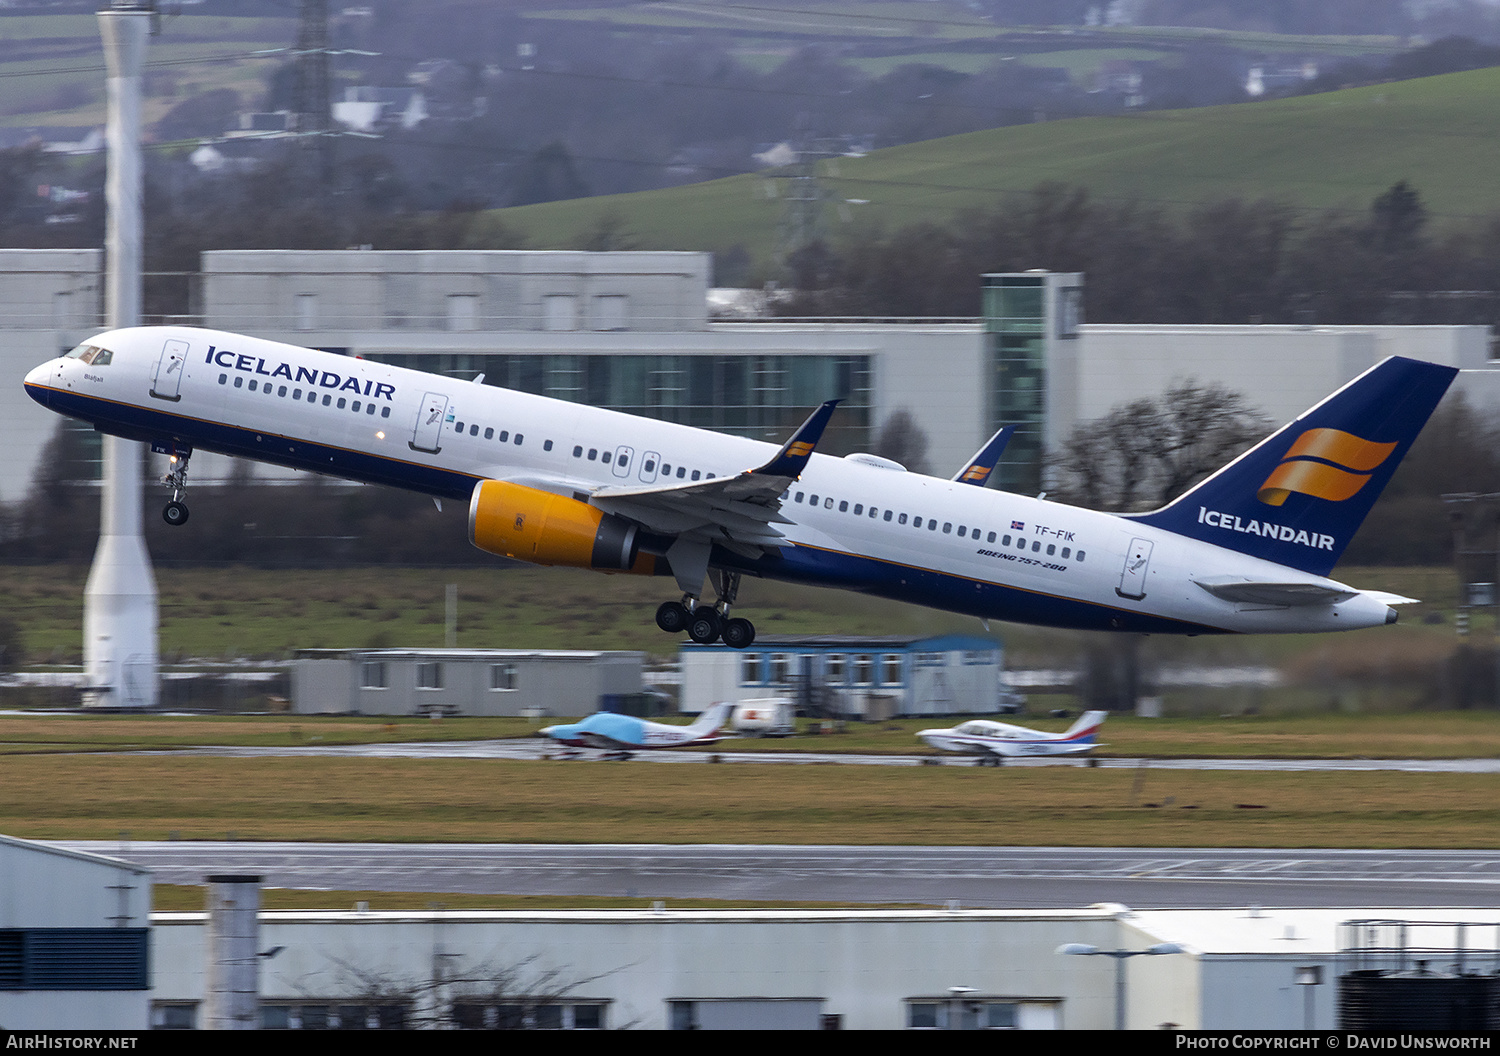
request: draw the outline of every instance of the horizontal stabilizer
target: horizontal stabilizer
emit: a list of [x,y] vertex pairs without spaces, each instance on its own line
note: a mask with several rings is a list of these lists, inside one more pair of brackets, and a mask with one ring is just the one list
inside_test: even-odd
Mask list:
[[1219,599],[1229,602],[1292,607],[1331,605],[1356,596],[1357,591],[1317,584],[1293,582],[1263,582],[1194,580],[1198,586]]

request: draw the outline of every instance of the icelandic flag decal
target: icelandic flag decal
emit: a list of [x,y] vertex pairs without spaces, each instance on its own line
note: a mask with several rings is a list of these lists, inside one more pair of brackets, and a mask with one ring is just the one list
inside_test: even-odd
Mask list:
[[1013,520],[1010,526],[1012,530],[1024,530],[1024,522]]

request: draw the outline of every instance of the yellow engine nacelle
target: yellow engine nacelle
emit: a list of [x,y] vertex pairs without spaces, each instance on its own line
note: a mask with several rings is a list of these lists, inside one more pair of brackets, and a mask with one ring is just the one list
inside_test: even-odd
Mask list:
[[485,479],[472,493],[469,521],[471,543],[487,552],[532,563],[651,575],[655,572],[655,558],[639,553],[638,528],[627,521],[570,498],[506,482]]

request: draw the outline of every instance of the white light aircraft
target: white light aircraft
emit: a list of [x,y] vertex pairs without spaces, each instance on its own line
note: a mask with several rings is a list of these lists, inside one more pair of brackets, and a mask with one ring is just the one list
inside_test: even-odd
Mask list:
[[944,751],[978,755],[980,764],[1000,765],[1004,757],[1069,755],[1084,753],[1097,746],[1097,734],[1108,714],[1104,711],[1087,711],[1064,733],[1052,734],[996,721],[979,719],[967,721],[951,729],[930,729],[921,731],[916,735],[931,746]]
[[1330,631],[1391,624],[1405,598],[1325,578],[1456,374],[1453,368],[1394,357],[1383,361],[1169,504],[1154,512],[1115,516],[982,487],[1010,433],[1003,429],[951,481],[917,474],[873,455],[827,456],[813,453],[838,401],[820,405],[779,450],[766,443],[401,368],[229,333],[183,327],[141,327],[107,332],[28,373],[25,388],[41,405],[174,456],[165,520],[182,524],[189,457],[199,448],[469,502],[469,537],[483,551],[538,564],[673,577],[681,599],[662,603],[655,616],[662,630],[743,649],[755,639],[751,622],[729,614],[745,575],[843,588],[979,617],[1078,629],[1187,634]]

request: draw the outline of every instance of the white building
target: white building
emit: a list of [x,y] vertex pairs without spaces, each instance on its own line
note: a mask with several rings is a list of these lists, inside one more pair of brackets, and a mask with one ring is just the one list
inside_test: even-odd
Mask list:
[[[296,1029],[344,1025],[680,1029],[787,1028],[901,1029],[906,1028],[1111,1029],[1116,1022],[1116,968],[1124,972],[1124,1022],[1127,1029],[1242,1030],[1335,1030],[1341,973],[1370,964],[1351,948],[1349,921],[1382,918],[1411,936],[1436,934],[1440,948],[1427,949],[1429,977],[1439,984],[1451,969],[1494,975],[1496,909],[1136,910],[1103,904],[1076,910],[641,910],[465,912],[261,912],[259,931],[260,985],[263,1024]],[[154,914],[153,1017],[157,1023],[198,1024],[205,979],[205,913]],[[1183,952],[1126,957],[1065,955],[1065,944],[1137,953],[1172,943]]]
[[141,1030],[149,1024],[151,875],[148,870],[117,860],[0,836],[0,1021],[6,1029]]

